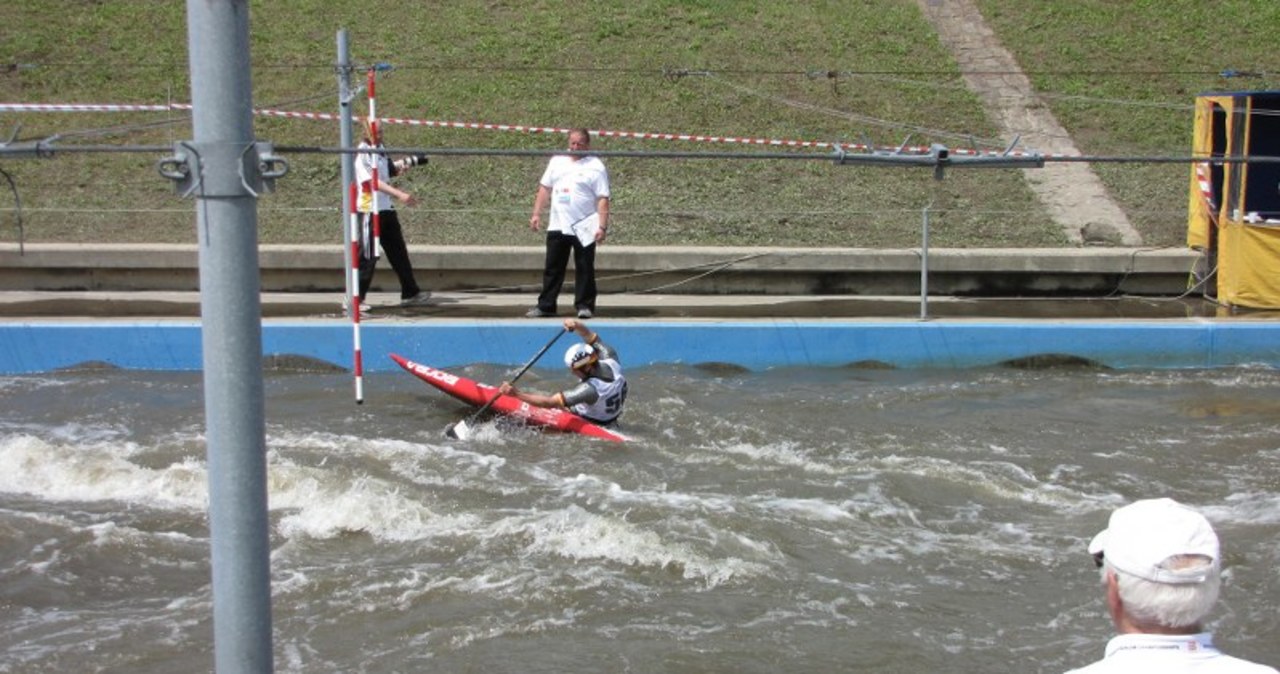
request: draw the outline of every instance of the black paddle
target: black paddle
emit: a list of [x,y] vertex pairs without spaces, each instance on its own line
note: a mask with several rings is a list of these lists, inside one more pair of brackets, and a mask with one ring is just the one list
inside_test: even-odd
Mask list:
[[[445,436],[453,438],[466,440],[471,433],[470,424],[472,423],[492,406],[501,395],[500,391],[494,394],[485,404],[467,419],[446,427]],[[554,344],[564,334],[569,331],[561,328],[553,338],[518,371],[510,381],[513,384],[531,368]]]

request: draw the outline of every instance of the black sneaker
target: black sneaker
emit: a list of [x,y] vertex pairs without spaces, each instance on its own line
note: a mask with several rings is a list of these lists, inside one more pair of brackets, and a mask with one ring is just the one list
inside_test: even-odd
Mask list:
[[556,315],[552,312],[546,312],[536,306],[525,313],[525,317],[530,318],[542,318],[553,317]]
[[402,299],[400,305],[405,307],[422,306],[428,304],[431,296],[430,291],[421,291],[416,294],[408,298]]

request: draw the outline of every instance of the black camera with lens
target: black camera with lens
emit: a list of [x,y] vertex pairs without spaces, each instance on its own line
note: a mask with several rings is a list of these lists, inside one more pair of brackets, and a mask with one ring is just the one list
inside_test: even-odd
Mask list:
[[389,170],[391,177],[396,177],[403,170],[408,168],[428,164],[428,156],[421,154],[410,155],[390,163]]

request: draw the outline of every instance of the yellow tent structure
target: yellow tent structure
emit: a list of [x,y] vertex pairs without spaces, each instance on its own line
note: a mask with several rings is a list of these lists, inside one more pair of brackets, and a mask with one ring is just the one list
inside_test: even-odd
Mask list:
[[1193,147],[1194,156],[1207,159],[1192,166],[1188,218],[1188,246],[1205,253],[1208,260],[1216,262],[1216,296],[1225,305],[1254,308],[1280,308],[1280,163],[1269,161],[1249,162],[1249,158],[1280,157],[1280,92],[1210,92],[1197,97],[1195,105]]

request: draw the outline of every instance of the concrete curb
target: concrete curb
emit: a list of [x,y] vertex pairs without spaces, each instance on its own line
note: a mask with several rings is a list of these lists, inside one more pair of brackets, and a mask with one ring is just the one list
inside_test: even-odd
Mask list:
[[[919,249],[756,248],[604,246],[596,259],[601,294],[660,292],[679,295],[919,296],[921,258]],[[1073,249],[932,249],[928,259],[930,294],[969,297],[1092,297],[1118,294],[1169,296],[1182,294],[1199,254],[1186,249],[1152,248],[1081,248]],[[196,291],[199,286],[198,252],[195,244],[29,244],[21,253],[15,244],[0,244],[0,291]],[[410,253],[421,284],[435,291],[535,294],[541,277],[543,248],[508,246],[458,246],[415,250]],[[262,292],[342,293],[345,281],[344,251],[341,246],[297,245],[263,245],[259,250]],[[384,261],[375,281],[374,291],[394,291],[395,278]]]

